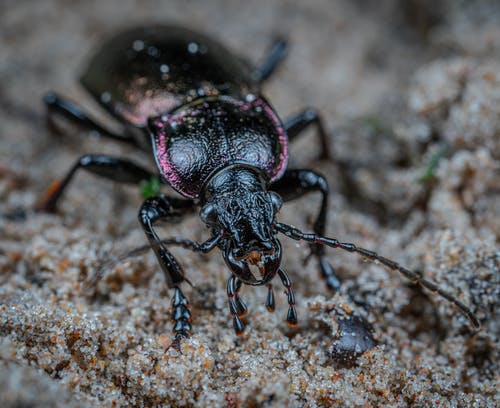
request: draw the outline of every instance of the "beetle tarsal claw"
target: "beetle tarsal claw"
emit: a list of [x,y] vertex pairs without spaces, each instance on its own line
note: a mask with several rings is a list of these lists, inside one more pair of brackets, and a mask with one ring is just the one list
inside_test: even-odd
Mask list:
[[242,336],[245,330],[245,325],[242,321],[238,316],[233,316],[233,327],[237,336]]
[[298,322],[297,314],[296,310],[294,306],[290,306],[288,310],[287,315],[286,321],[289,326],[292,327],[296,327]]

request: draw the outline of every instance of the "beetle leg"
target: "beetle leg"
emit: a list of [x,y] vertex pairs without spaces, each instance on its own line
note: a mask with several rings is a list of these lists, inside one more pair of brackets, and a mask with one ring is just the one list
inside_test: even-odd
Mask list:
[[321,147],[320,159],[331,159],[332,155],[329,148],[328,137],[327,133],[324,127],[323,122],[321,117],[316,109],[308,108],[310,109],[305,110],[297,115],[287,120],[284,125],[286,131],[290,142],[292,142],[300,133],[311,125],[316,124],[318,135],[320,139]]
[[48,190],[36,206],[36,210],[43,211],[54,212],[57,208],[57,204],[65,190],[73,178],[76,172],[80,168],[105,178],[122,183],[129,183],[138,184],[144,180],[149,180],[154,176],[153,173],[128,160],[106,155],[85,155],[80,157],[63,179],[52,183]]
[[278,274],[282,282],[285,287],[288,300],[289,307],[286,320],[289,326],[294,327],[297,325],[297,313],[295,307],[295,298],[294,293],[291,287],[292,283],[285,271],[278,269]]
[[241,319],[246,313],[246,307],[239,298],[238,293],[241,286],[241,282],[233,274],[229,279],[227,285],[227,292],[229,308],[230,312],[233,317],[233,327],[237,336],[241,336],[245,329],[245,325]]
[[242,281],[238,279],[236,281],[236,289],[234,297],[236,304],[238,312],[238,315],[240,318],[245,317],[248,311],[246,304],[242,301],[239,295],[239,292],[242,286]]
[[76,104],[62,97],[55,93],[49,93],[44,96],[44,101],[48,110],[48,119],[49,127],[54,128],[53,115],[58,114],[71,121],[86,130],[91,131],[96,131],[102,136],[138,147],[140,147],[136,140],[131,136],[126,136],[112,132],[96,122]]
[[174,295],[172,299],[173,312],[172,317],[175,323],[173,330],[177,339],[188,336],[191,329],[190,319],[191,315],[187,306],[188,302],[178,286],[184,281],[190,282],[184,276],[182,269],[174,257],[162,243],[154,229],[153,224],[162,219],[166,220],[188,210],[193,207],[193,201],[168,197],[163,195],[147,198],[142,205],[138,217],[140,222],[151,246],[165,275],[167,286],[174,289]]
[[173,307],[172,319],[174,322],[174,326],[173,331],[175,334],[175,338],[177,342],[182,338],[187,338],[191,330],[191,313],[188,307],[189,302],[177,285],[174,289],[174,295],[172,298],[172,309]]
[[284,59],[287,53],[287,43],[284,39],[278,38],[272,45],[270,50],[259,67],[256,68],[252,74],[253,79],[260,84],[267,80],[274,72],[279,65]]
[[[288,170],[284,173],[283,177],[270,186],[271,190],[275,191],[282,197],[284,201],[289,201],[300,197],[310,192],[319,191],[322,197],[320,209],[315,221],[313,229],[316,234],[323,235],[325,231],[328,206],[328,184],[325,178],[317,172],[310,170],[303,169],[301,170]],[[340,281],[331,265],[326,260],[324,256],[324,249],[322,245],[311,243],[311,255],[314,255],[318,260],[322,276],[326,281],[327,286],[337,293],[340,287]]]
[[272,284],[268,284],[268,293],[265,306],[266,306],[266,309],[270,312],[274,312],[275,310],[275,299],[274,295],[273,288]]

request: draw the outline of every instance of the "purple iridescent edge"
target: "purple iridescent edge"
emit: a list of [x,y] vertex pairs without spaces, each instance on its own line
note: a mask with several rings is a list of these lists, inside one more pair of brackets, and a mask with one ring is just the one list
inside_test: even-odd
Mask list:
[[[150,122],[155,130],[152,134],[154,153],[157,164],[163,178],[171,187],[185,197],[194,199],[199,197],[201,192],[201,186],[205,183],[201,183],[197,189],[191,189],[177,172],[173,170],[175,166],[170,160],[167,150],[168,143],[168,138],[165,128],[180,120],[189,111],[184,108],[170,115],[162,115],[155,118]],[[253,107],[260,107],[273,124],[278,134],[278,142],[281,147],[281,151],[276,162],[269,168],[260,168],[269,178],[269,184],[279,179],[285,171],[288,163],[288,137],[279,117],[274,110],[264,99],[260,97],[250,101],[244,101],[230,97],[225,96],[220,99],[237,106],[243,111],[247,110]],[[218,172],[223,168],[229,165],[236,164],[248,165],[256,167],[255,163],[237,159],[223,163],[211,172],[206,181],[214,174]],[[198,99],[198,103],[203,102]]]

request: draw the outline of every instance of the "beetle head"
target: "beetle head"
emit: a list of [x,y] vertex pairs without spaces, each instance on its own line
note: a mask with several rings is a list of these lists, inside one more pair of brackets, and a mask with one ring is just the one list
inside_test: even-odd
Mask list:
[[[271,227],[282,201],[277,193],[265,191],[265,185],[257,173],[248,169],[237,168],[228,170],[219,176],[223,180],[216,180],[210,184],[208,197],[200,213],[201,219],[209,226],[218,231],[222,230],[227,238],[223,240],[222,247],[224,259],[234,274],[247,284],[257,285],[264,284],[273,278],[281,263],[281,246]],[[258,269],[257,277],[250,269]]]

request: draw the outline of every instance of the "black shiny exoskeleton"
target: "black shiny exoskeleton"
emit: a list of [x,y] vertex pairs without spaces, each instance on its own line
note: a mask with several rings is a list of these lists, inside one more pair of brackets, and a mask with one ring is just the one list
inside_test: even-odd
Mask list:
[[[282,122],[274,110],[261,94],[260,88],[285,55],[285,41],[277,40],[261,66],[255,69],[215,42],[195,32],[175,27],[156,26],[139,28],[122,33],[105,43],[95,55],[81,81],[94,98],[125,126],[123,133],[117,134],[98,124],[76,106],[53,93],[45,99],[51,115],[58,114],[100,134],[152,152],[157,164],[161,180],[186,198],[182,199],[159,194],[146,198],[139,212],[139,221],[165,275],[168,286],[173,289],[173,316],[176,338],[188,336],[191,330],[191,315],[180,286],[187,280],[180,265],[167,248],[168,244],[179,245],[197,252],[208,252],[218,246],[231,273],[227,285],[230,309],[236,334],[241,334],[245,328],[241,318],[247,310],[238,293],[242,284],[268,286],[267,309],[274,310],[275,304],[272,281],[276,273],[287,290],[289,307],[286,319],[291,326],[297,323],[292,283],[281,266],[281,246],[276,234],[280,233],[297,240],[305,240],[311,244],[311,253],[317,260],[322,274],[331,289],[338,290],[339,281],[324,256],[324,245],[349,251],[379,262],[454,303],[478,328],[479,322],[467,307],[432,283],[392,261],[355,245],[324,237],[328,200],[328,187],[325,178],[312,170],[287,170],[288,143],[310,124],[316,125],[320,137],[322,157],[329,158],[327,138],[320,119],[313,109],[306,110],[290,120]],[[63,192],[79,168],[121,183],[139,183],[153,179],[156,175],[129,160],[105,155],[84,155],[75,164],[64,179],[53,186],[40,206],[41,210],[54,211]],[[200,216],[213,236],[203,244],[181,239],[162,241],[155,232],[154,223],[187,213],[197,206],[201,207]],[[305,233],[277,221],[276,216],[283,202],[315,191],[321,193],[321,202],[312,233]]]

